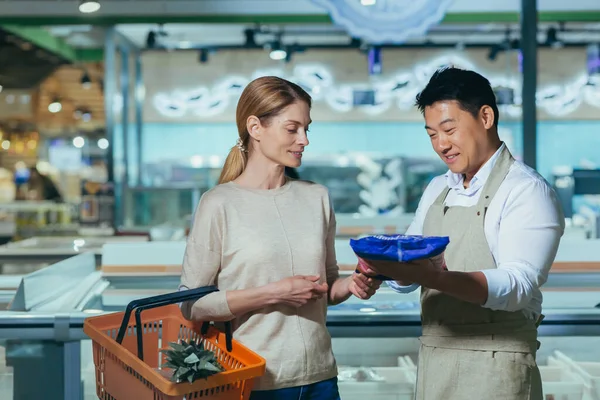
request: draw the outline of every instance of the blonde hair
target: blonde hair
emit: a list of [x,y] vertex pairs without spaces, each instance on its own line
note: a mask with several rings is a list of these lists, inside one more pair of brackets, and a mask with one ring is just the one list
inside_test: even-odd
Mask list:
[[268,126],[272,117],[277,115],[290,105],[301,100],[311,107],[312,100],[309,94],[299,86],[287,80],[273,76],[259,77],[248,84],[242,93],[236,109],[236,121],[239,137],[236,145],[232,147],[225,161],[219,180],[219,184],[226,183],[234,180],[241,175],[245,168],[251,150],[250,141],[250,136],[247,130],[247,121],[250,116],[256,116],[264,126]]

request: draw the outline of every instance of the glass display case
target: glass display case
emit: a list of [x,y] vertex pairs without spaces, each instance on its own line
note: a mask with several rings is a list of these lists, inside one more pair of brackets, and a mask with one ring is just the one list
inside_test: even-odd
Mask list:
[[[87,316],[122,310],[131,300],[175,291],[179,283],[179,267],[185,246],[184,242],[150,242],[106,245],[102,270],[96,270],[94,257],[91,253],[81,254],[25,276],[11,292],[12,298],[9,311],[0,312],[0,338],[6,350],[4,376],[12,375],[12,398],[79,399],[94,399],[95,379],[90,343],[82,332],[83,321]],[[333,338],[333,346],[340,370],[340,388],[344,399],[364,398],[367,394],[372,399],[398,399],[411,398],[414,388],[416,357],[419,345],[420,323],[418,292],[402,296],[384,287],[369,302],[352,298],[345,303],[329,308],[327,324]],[[544,289],[544,319],[539,329],[541,346],[538,356],[539,363],[545,366],[557,358],[557,350],[574,360],[591,363],[600,361],[600,271],[593,268],[573,268],[552,273]],[[581,247],[576,242],[560,252],[560,257],[571,254],[582,254]],[[543,371],[549,383],[555,371],[551,367]],[[351,265],[346,253],[340,249],[341,263]],[[40,384],[31,385],[32,379]]]
[[63,234],[77,231],[77,205],[66,203],[57,203],[50,201],[16,201],[18,202],[0,203],[0,228],[2,228],[0,235],[5,237],[9,234],[11,238],[28,238],[34,236]]
[[[300,179],[312,181],[326,186],[329,190],[333,205],[337,215],[358,215],[362,217],[395,216],[414,213],[424,189],[433,177],[444,173],[447,169],[439,159],[399,157],[380,157],[360,153],[356,154],[311,157],[305,156],[302,166],[297,169]],[[173,161],[159,165],[147,164],[144,173],[144,181],[149,185],[127,187],[124,197],[125,227],[149,227],[183,219],[192,215],[202,194],[217,184],[221,169],[210,163],[193,166],[183,165]]]

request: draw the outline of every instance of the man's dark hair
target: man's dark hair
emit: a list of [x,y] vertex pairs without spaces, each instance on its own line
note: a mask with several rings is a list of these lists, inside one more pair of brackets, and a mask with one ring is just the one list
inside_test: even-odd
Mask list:
[[498,127],[499,113],[494,92],[488,80],[481,75],[473,71],[461,69],[453,67],[446,67],[437,70],[433,75],[427,85],[416,97],[416,105],[421,112],[424,113],[425,108],[439,101],[447,101],[452,100],[457,101],[461,108],[465,111],[471,113],[476,119],[482,106],[486,105],[491,107],[495,115],[494,126]]

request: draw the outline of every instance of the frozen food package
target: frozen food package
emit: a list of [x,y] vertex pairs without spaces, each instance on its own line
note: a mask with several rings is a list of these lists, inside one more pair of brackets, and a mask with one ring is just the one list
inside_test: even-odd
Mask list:
[[350,245],[357,256],[366,260],[392,261],[407,262],[421,259],[432,258],[443,253],[449,243],[449,237],[412,235],[403,235],[395,234],[393,235],[382,235],[368,236],[363,238],[350,240]]
[[[350,245],[357,256],[365,260],[387,261],[408,262],[420,259],[431,259],[436,264],[440,263],[440,267],[445,269],[443,258],[443,253],[449,243],[449,237],[412,235],[382,235],[368,236],[363,238],[350,240]],[[391,280],[391,278],[382,275],[378,275],[373,278],[384,280]]]

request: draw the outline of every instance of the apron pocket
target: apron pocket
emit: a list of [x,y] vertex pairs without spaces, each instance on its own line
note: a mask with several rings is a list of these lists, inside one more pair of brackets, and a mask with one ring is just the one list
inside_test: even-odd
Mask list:
[[487,376],[487,379],[490,384],[490,392],[491,398],[525,399],[529,399],[532,373],[535,367],[535,362],[533,359],[529,360],[524,353],[494,352],[493,358],[487,360],[490,366]]
[[498,399],[513,400],[530,400],[532,376],[535,367],[530,365],[528,360],[520,353],[467,351],[468,355],[461,361],[459,379],[462,385],[471,386],[465,393],[469,393],[469,398],[494,400]]

